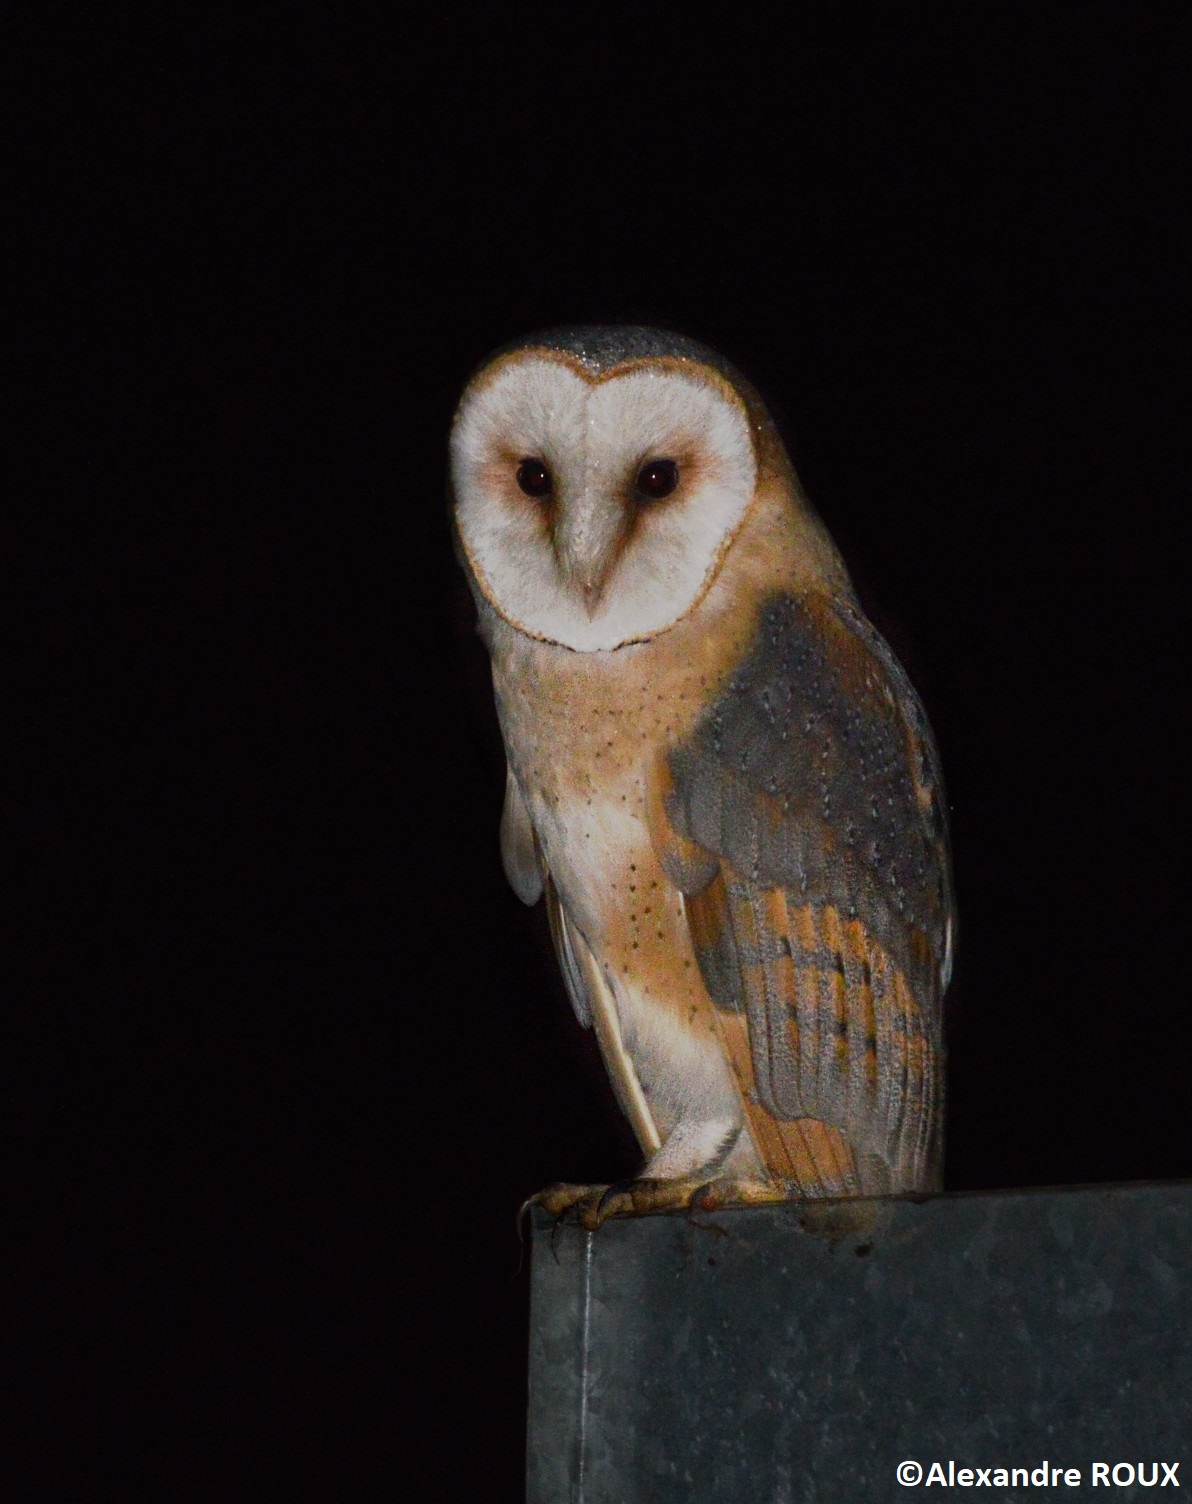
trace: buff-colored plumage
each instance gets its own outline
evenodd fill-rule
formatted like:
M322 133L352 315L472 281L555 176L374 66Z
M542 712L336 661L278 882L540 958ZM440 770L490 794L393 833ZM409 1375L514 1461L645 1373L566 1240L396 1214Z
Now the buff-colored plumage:
M562 970L580 1020L595 1027L614 1088L647 1157L640 1180L599 1197L581 1187L544 1196L554 1210L579 1201L590 1223L610 1213L704 1199L873 1194L938 1186L942 1112L941 1008L954 927L941 779L929 729L910 682L860 610L835 548L802 494L776 432L754 391L711 351L658 330L618 329L553 331L493 357L468 384L452 432L452 474L459 553L477 602L510 769L500 837L507 875L527 903L544 894Z

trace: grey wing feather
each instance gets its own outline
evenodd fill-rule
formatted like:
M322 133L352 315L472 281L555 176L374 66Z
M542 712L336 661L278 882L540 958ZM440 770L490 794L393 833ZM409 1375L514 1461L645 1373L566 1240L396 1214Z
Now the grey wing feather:
M781 595L762 610L755 646L688 740L670 756L673 789L666 810L679 833L730 862L745 881L763 888L783 887L795 903L831 903L862 923L884 946L919 992L941 992L954 917L946 813L938 755L919 699L892 652L868 622L846 601Z
M946 991L951 978L956 937L956 910L952 875L949 824L943 774L937 746L922 702L893 651L867 618L847 601L834 601L835 614L869 649L885 671L907 739L907 753L918 798L923 829L929 852L929 865L934 864L937 892L934 896L943 920L943 936L933 933L933 951L938 964L940 993Z
M742 1084L777 1119L819 1118L843 1131L863 1155L875 1155L889 1166L896 1186L931 1185L939 1167L940 1002L947 981L954 917L943 787L934 742L915 692L887 645L850 601L781 595L764 604L753 648L685 744L671 753L666 812L677 833L720 858L720 878L687 905L704 980L719 1008L747 1014L753 1080Z

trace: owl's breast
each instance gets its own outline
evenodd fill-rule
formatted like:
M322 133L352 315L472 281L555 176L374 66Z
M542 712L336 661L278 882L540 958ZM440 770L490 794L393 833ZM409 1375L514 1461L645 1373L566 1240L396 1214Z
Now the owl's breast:
M666 637L608 653L582 654L522 638L493 653L494 690L508 757L548 867L571 915L593 946L652 923L651 938L671 941L670 930L680 919L678 897L654 856L644 815L651 768L676 742L686 738L698 717L710 683L720 678L714 664L670 651ZM665 900L668 912L659 926L659 906Z
M506 673L493 664L497 700L510 763L563 908L601 964L616 1000L620 1031L659 1132L665 1137L695 1102L718 1104L713 1115L735 1100L716 1035L712 1008L693 948L682 897L661 866L650 837L645 811L652 766L700 713L700 664L692 659L679 670L647 652L619 662L613 675L588 655L573 654L559 663L548 650L529 652Z
M659 745L657 718L640 695L629 695L608 676L584 671L588 665L553 665L551 649L527 655L511 674L494 673L498 709L509 759L549 869L572 914L592 942L605 927L611 904L628 896L628 881L646 863L649 841L643 818L646 771Z

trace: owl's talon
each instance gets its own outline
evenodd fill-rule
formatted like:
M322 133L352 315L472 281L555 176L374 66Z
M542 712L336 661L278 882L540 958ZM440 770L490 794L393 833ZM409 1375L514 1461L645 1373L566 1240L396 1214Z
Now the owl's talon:
M611 1184L593 1206L590 1202L580 1210L580 1222L589 1230L594 1230L611 1218L690 1209L696 1205L695 1198L707 1188L708 1183L689 1179L669 1180L639 1177Z
M603 1185L574 1184L565 1182L555 1182L529 1198L523 1205L523 1211L538 1205L549 1215L557 1219L569 1219L578 1215L582 1207L589 1202L597 1203L609 1188Z
M619 1210L619 1203L627 1200L630 1208L632 1207L632 1191L637 1182L632 1178L609 1184L596 1206L596 1215L601 1223Z
M660 1187L664 1182L640 1179L625 1180L611 1184L604 1192L584 1222L585 1227L593 1231L611 1217L619 1215L633 1215L639 1208L639 1198L644 1198L648 1189Z

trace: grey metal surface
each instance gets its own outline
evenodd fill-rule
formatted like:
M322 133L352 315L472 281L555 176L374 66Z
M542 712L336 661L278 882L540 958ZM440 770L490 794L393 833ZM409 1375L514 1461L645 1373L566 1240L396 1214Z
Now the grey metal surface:
M528 1471L529 1504L766 1504L906 1500L927 1486L933 1462L961 1488L960 1468L990 1470L969 1480L988 1499L1066 1498L1192 1498L1192 1182L937 1197L875 1202L881 1226L834 1239L805 1230L799 1205L688 1216L670 1215L612 1221L595 1234L553 1225L539 1212L534 1223ZM905 1460L923 1466L920 1487L900 1485L895 1470ZM1142 1462L1148 1484L1153 1461L1160 1492L1124 1482ZM1053 1468L1080 1470L1080 1482L1051 1481ZM1120 1468L1093 1487L1093 1464ZM1178 1464L1174 1486L1161 1464Z

